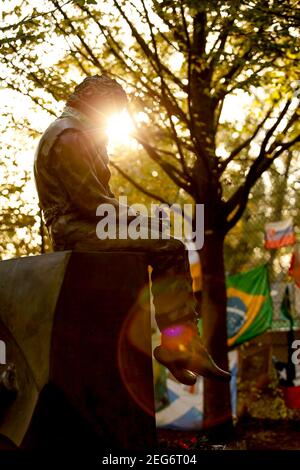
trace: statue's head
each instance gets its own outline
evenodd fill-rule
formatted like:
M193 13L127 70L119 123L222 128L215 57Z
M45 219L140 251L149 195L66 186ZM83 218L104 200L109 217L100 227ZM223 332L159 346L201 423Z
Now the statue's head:
M125 92L121 85L115 80L110 78L106 75L94 75L96 76L86 77L81 83L77 85L73 93L67 100L67 105L83 111L93 117L98 115L105 116L120 111L126 107L127 103L127 97Z

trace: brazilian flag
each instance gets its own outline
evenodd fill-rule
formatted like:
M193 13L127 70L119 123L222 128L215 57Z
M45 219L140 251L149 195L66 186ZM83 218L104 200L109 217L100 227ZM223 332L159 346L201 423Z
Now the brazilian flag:
M227 322L228 344L230 346L237 345L249 340L261 334L271 326L272 318L272 303L268 279L267 265L264 265L247 272L234 275L227 277Z

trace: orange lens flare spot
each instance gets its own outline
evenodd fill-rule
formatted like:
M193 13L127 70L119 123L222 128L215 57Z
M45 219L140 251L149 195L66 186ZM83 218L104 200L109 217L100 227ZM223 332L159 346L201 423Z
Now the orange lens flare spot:
M196 330L187 325L182 325L173 325L163 330L162 333L161 345L166 349L174 351L180 351L184 352L190 344L195 336L197 336Z

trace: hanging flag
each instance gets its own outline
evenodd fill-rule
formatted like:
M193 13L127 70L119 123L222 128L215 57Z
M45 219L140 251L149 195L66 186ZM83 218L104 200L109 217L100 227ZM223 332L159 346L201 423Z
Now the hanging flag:
M283 297L281 305L281 309L280 310L282 318L289 321L292 327L293 326L294 320L294 319L291 312L291 307L290 292L289 287L287 284L285 290Z
M289 285L287 283L285 290L282 301L281 306L281 316L289 321L289 330L287 336L287 342L288 362L286 368L286 386L293 386L296 373L295 366L292 359L294 350L293 345L294 339L295 339L293 330L294 320L292 313Z
M294 296L293 301L294 299L294 304L295 312L300 312L300 285L298 288L298 285L295 285L294 288Z
M295 245L294 252L292 255L291 262L289 270L289 274L294 280L294 281L299 288L300 286L300 244L298 243Z
M229 276L227 279L227 320L228 342L229 346L237 345L249 340L262 333L271 326L272 318L272 303L269 286L267 268L265 264L248 272Z
M300 365L297 364L293 367L295 367L295 372L292 384L289 378L289 364L285 362L280 361L275 358L273 358L273 359L278 376L279 381L279 385L291 387L289 386L299 387L300 385Z
M292 219L288 219L288 220L276 222L269 223L265 225L265 248L270 249L276 249L284 246L293 245L296 241Z
M202 290L202 275L200 259L198 252L193 248L195 247L190 244L189 248L188 249L188 254L190 267L190 271L193 283L192 285L193 291L194 292L198 292Z
M159 392L155 384L156 422L156 426L160 428L186 431L199 430L203 428L204 398L204 380L202 376L198 376L196 383L192 386L183 385L174 378L171 373L161 366L164 371L164 391L163 400L161 392L163 389L161 383ZM228 356L231 375L230 387L232 412L235 417L237 413L237 386L238 364L238 355L236 350L229 352Z

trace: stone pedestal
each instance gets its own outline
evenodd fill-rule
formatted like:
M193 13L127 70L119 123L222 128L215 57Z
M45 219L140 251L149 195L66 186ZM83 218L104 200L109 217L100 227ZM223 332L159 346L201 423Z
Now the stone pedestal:
M0 262L0 339L5 340L7 361L15 366L15 379L17 391L10 401L0 412L0 433L17 445L27 449L60 449L95 450L116 448L130 450L154 448L156 444L154 410L149 301L149 283L146 259L144 253L108 252L61 252ZM143 316L141 336L134 341L132 323L139 320L139 315Z

